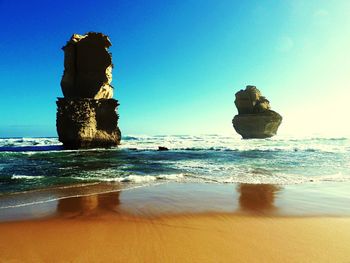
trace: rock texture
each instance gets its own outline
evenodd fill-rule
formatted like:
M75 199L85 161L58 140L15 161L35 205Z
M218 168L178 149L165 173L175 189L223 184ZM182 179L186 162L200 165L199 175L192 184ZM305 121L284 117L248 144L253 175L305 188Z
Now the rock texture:
M63 48L64 52L64 73L61 82L61 86L64 98L58 98L57 103L57 118L56 123L59 140L63 143L65 147L71 148L109 146L119 145L121 136L118 126L118 117L116 109L119 104L117 100L113 99L113 87L111 86L112 76L112 59L108 49L111 45L109 38L101 33L89 33L85 35L74 34Z
M108 99L113 97L113 87L110 85L112 80L112 61L111 54L106 49L112 45L108 37L100 33L89 33L85 35L74 34L63 48L64 52L64 73L61 82L62 91L65 97L74 98L79 98Z
M261 93L255 86L247 86L245 90L241 90L235 94L235 104L239 114L235 116L232 122L236 132L240 134L244 139L255 138L266 138L274 136L277 132L279 125L281 124L282 118L277 112L271 110L269 102Z

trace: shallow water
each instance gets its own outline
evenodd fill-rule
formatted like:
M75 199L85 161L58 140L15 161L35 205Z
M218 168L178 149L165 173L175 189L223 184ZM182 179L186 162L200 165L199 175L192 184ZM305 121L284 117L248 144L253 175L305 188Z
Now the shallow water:
M125 189L167 182L233 184L239 183L250 184L297 185L309 183L350 183L350 138L308 138L276 137L271 139L257 140L242 140L232 136L212 135L196 136L180 135L178 136L124 136L120 148L81 150L64 150L56 138L14 138L0 139L0 195L4 195L47 188L62 188L73 185L88 185L107 182L120 189ZM166 146L170 151L157 151L158 146Z

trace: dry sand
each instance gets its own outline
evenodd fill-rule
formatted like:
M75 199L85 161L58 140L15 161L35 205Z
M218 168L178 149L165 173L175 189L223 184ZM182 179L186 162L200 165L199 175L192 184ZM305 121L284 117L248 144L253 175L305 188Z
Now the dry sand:
M163 216L158 218L141 218L124 215L87 218L56 219L32 221L13 222L0 224L0 248L1 262L350 262L350 220L346 218L276 218L244 216L237 216L216 213L214 214L204 214Z

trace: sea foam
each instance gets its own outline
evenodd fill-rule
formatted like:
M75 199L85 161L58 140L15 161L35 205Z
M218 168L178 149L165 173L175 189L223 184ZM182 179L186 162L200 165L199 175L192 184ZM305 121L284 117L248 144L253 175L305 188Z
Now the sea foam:
M310 137L301 138L277 136L269 139L242 140L236 136L218 135L205 135L145 136L131 135L123 137L122 143L119 148L97 149L63 150L57 138L0 138L0 194L24 191L83 183L111 183L119 184L124 188L170 182L189 183L193 182L226 184L230 183L273 184L286 185L313 182L346 182L350 180L350 140L345 137L334 138ZM168 147L169 151L157 151L158 146Z

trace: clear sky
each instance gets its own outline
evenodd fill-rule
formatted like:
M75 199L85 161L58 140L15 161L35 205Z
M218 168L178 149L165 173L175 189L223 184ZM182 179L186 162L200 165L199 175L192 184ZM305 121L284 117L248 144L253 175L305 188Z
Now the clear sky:
M237 111L234 105L234 93L249 84L256 85L270 101L272 108L284 117L279 133L310 134L314 133L335 135L350 134L349 116L350 112L350 1L295 0L267 1L202 0L172 1L161 0L143 1L138 0L92 1L28 1L0 0L0 81L1 98L0 109L0 137L17 136L55 136L56 98L62 96L60 82L63 71L63 52L61 48L73 33L100 32L109 35L113 45L110 49L113 55L114 70L112 84L115 88L114 97L119 100L120 127L123 134L183 134L234 133L231 121Z

